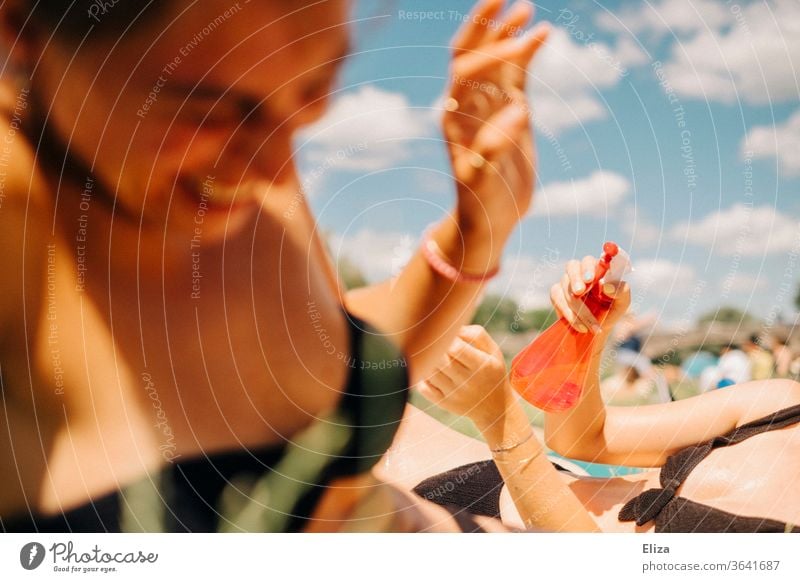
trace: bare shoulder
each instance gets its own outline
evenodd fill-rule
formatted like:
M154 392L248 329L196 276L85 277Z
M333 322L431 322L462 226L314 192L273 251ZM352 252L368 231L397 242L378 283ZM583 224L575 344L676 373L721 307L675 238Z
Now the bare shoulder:
M787 379L773 379L744 383L725 390L736 389L739 412L739 426L759 419L786 408L800 405L800 383Z

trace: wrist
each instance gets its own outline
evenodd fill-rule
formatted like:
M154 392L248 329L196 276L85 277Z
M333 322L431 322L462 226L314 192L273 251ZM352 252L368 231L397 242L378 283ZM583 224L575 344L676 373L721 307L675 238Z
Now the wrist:
M498 216L489 212L484 208L476 216L474 212L469 212L457 207L452 213L452 218L458 226L460 232L467 238L486 239L490 238L502 241L503 243L507 240L518 224L519 220L515 217Z
M435 228L432 235L443 252L452 264L458 266L465 271L475 273L487 272L497 269L500 265L505 245L513 229L506 226L492 225L485 223L480 223L464 218L455 212Z
M477 415L472 418L473 422L481 433L491 449L507 448L511 444L520 442L530 436L531 429L529 420L512 390L507 386L504 404L497 412L491 415Z

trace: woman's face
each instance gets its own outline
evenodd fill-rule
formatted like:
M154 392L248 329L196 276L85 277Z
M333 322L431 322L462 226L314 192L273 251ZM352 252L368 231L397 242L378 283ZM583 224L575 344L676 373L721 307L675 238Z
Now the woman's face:
M46 107L52 105L51 122L72 153L94 168L94 176L117 200L117 211L175 234L195 233L200 215L204 235L215 236L233 229L258 210L267 185L281 183L291 177L291 136L297 128L321 117L341 62L348 50L348 1L330 0L306 7L302 1L205 0L186 10L184 2L173 2L135 34L124 36L116 48L112 42L73 51L64 49L48 51L36 75ZM102 13L96 26L102 27Z

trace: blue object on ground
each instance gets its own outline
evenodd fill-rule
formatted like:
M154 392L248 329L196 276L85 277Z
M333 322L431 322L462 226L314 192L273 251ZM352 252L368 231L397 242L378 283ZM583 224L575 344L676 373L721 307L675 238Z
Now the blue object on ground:
M692 378L699 378L704 370L712 366L717 365L719 359L710 353L705 351L701 351L694 354L683 362L682 369L686 375Z

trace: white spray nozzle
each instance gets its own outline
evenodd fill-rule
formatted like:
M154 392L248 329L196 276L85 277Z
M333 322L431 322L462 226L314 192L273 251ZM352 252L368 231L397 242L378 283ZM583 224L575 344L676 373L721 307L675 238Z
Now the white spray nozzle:
M603 278L603 282L610 283L617 283L623 280L626 275L634 270L631 261L629 254L619 247L617 255L611 259L608 270Z

